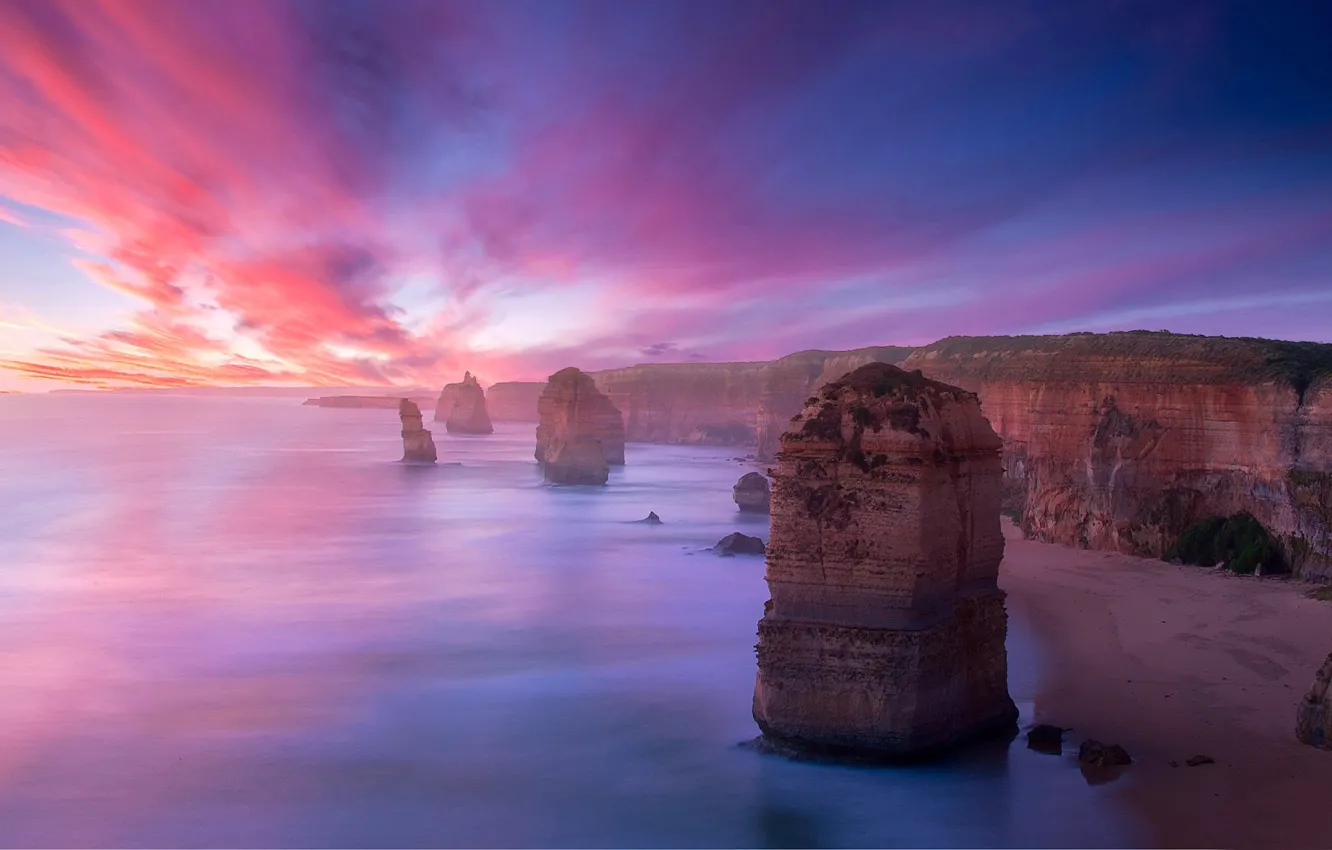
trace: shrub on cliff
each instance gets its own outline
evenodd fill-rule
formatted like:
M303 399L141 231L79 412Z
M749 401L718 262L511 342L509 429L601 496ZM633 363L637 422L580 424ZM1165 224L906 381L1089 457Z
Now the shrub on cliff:
M1225 563L1235 573L1252 574L1260 564L1266 573L1284 571L1285 563L1281 548L1259 521L1247 512L1240 512L1229 517L1211 516L1192 523L1182 531L1178 543L1165 554L1168 561L1177 558L1186 563L1203 566Z

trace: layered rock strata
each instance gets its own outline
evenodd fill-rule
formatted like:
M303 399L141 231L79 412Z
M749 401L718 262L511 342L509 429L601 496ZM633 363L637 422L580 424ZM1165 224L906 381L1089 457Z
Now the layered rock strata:
M1191 521L1248 511L1281 541L1291 566L1306 576L1332 574L1332 345L1140 332L1056 336L949 338L915 351L904 364L934 378L977 392L986 415L1004 441L1005 505L1028 535L1049 542L1161 557Z
M469 372L465 372L464 380L457 386L455 398L446 420L446 431L451 434L464 434L483 435L493 433L494 429L487 410L485 394L476 378Z
M424 430L421 411L416 403L408 399L400 399L399 412L404 451L402 461L435 463L437 459L436 449L430 430Z
M486 392L488 411L493 421L500 422L539 422L538 401L546 386L545 382L501 382L490 385Z
M746 512L767 514L770 510L770 486L766 476L756 472L749 472L740 478L733 488L733 498L740 510Z
M779 746L893 758L913 756L1014 727L1018 713L1007 691L1005 599L996 582L1004 545L999 519L1002 473L1000 440L982 415L976 395L885 364L862 366L813 397L782 438L774 482L766 577L772 595L759 626L753 715L765 737Z
M1326 749L1332 749L1332 693L1329 688L1332 683L1332 654L1328 655L1322 666L1316 673L1312 684L1297 707L1296 720L1296 738L1303 743Z
M536 432L536 460L544 465L547 480L559 483L606 483L608 465L624 465L624 429L619 411L596 387L591 377L571 366L551 375L538 403L539 422Z

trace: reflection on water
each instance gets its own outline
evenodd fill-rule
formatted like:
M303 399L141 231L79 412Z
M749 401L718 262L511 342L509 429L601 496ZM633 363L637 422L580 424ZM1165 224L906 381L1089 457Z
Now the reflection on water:
M736 746L756 733L751 717L755 629L766 596L760 558L721 559L700 551L732 530L766 535L765 520L741 517L731 501L736 450L634 445L606 489L544 486L531 456L533 426L500 424L494 437L452 437L435 428L441 459L462 466L408 467L393 463L402 450L393 411L311 409L286 400L0 396L0 694L0 842L8 846L383 846L1116 846L1133 840L1105 790L1086 786L1073 763L1000 743L919 768L871 769L795 763ZM1009 638L1014 695L1028 715L1039 664L1033 638L1015 621ZM651 510L663 517L661 527L635 523Z

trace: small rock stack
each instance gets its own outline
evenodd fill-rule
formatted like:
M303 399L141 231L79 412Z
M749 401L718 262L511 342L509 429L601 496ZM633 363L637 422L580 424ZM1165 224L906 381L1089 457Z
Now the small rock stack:
M624 426L620 412L609 399L597 389L591 377L572 366L551 375L538 403L539 422L536 432L536 460L543 465L546 480L556 483L581 484L605 484L608 478L608 465L624 465Z
M745 512L766 514L770 512L770 487L767 478L758 472L749 472L740 478L733 489L733 498L740 511Z
M435 463L438 458L431 432L423 428L422 415L416 403L408 399L402 399L399 403L399 412L404 450L403 461Z
M976 395L879 362L855 370L812 397L782 437L774 479L766 576L772 597L759 624L753 714L767 741L781 748L891 758L912 756L1014 728L1018 712L1007 691L1005 605L996 580L1004 546L999 513L1002 476L1000 440L982 415Z
M465 434L484 435L493 433L494 429L487 410L484 392L476 378L466 371L463 381L459 384L446 386L446 391L451 387L455 388L453 401L446 420L446 431L451 434Z

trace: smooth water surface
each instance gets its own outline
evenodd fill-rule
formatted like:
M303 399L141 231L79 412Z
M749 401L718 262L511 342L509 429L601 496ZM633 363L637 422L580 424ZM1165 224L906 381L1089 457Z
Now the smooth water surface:
M1074 763L999 743L922 768L865 769L791 762L737 746L757 734L750 715L756 624L766 598L760 558L719 558L704 550L732 530L767 537L767 522L738 515L729 490L744 468L733 449L632 445L606 488L548 487L531 457L534 425L502 424L491 437L449 437L438 423L439 466L405 466L395 411L305 408L288 399L115 396L12 396L0 398L0 842L7 846L992 846L1118 846L1134 840L1108 788L1087 786ZM1016 619L1008 638L1013 695L1026 714L1039 679L1037 646ZM635 524L651 510L665 525Z

